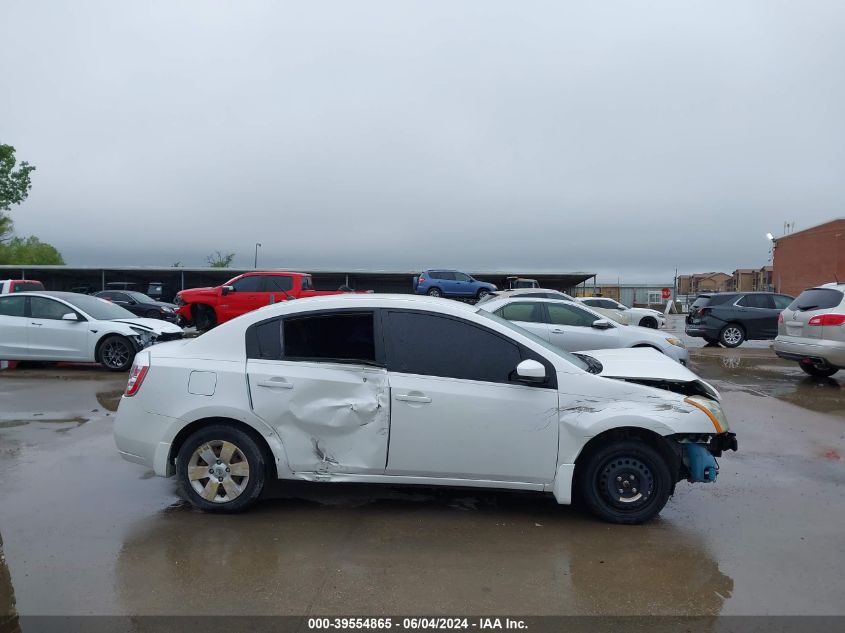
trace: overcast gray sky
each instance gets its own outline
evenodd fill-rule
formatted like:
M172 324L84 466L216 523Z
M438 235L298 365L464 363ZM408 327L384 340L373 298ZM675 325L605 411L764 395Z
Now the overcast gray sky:
M769 256L765 232L781 233L784 221L796 220L798 230L845 214L845 4L841 0L669 1L310 1L120 2L4 0L0 14L4 93L0 102L0 141L16 145L18 158L37 164L31 197L13 212L18 234L34 234L60 248L68 264L201 265L211 250L236 251L235 265L252 266L254 242L262 242L260 263L269 267L414 269L439 266L476 270L590 270L608 281L670 281L676 267L685 272L763 266Z

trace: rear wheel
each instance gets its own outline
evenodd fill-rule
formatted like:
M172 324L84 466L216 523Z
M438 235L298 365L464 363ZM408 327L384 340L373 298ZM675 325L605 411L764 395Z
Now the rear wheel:
M436 297L441 297L443 296L442 291L438 288L434 287L429 289L427 293L429 296Z
M135 347L130 340L123 336L116 335L107 337L100 345L97 361L111 371L128 371L132 364L136 353Z
M741 326L734 324L728 324L720 330L719 340L725 347L732 348L739 347L745 339L745 332Z
M194 323L198 331L203 332L207 331L213 328L217 325L217 321L215 312L210 306L204 305L197 305L194 312Z
M671 474L665 459L653 448L641 441L635 440L622 440L604 446L587 456L586 464L579 471L578 479L581 496L592 513L608 522L624 524L636 524L651 520L662 510L668 500L672 485Z
M831 377L839 371L839 367L833 367L829 366L823 367L819 367L811 363L799 362L799 365L804 372L813 377Z
M254 503L259 497L265 483L267 467L262 451L251 436L237 428L222 424L215 424L200 429L187 438L180 448L177 459L177 477L181 492L191 504L204 511L226 513L242 511Z
M485 288L481 288L477 293L477 300L480 301L486 297L490 294L489 290Z
M639 326L642 327L657 329L658 327L657 320L653 317L645 317L639 321Z

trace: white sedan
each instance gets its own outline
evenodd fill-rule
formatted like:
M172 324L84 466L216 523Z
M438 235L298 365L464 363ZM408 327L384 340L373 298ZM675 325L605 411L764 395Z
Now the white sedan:
M15 361L46 361L97 362L114 371L125 371L129 369L137 352L153 343L181 338L184 332L178 326L158 319L139 318L125 309L100 298L77 293L39 291L0 296L0 360Z
M736 446L714 389L686 369L653 350L611 350L573 356L479 307L428 297L353 294L304 299L267 306L226 323L198 338L156 345L137 354L113 427L117 448L124 458L153 469L158 476L176 476L184 497L203 511L230 512L243 510L259 498L267 477L322 482L360 482L407 485L414 484L513 489L552 493L559 503L570 504L575 487L595 515L612 522L639 523L658 515L679 480L714 481L718 470L715 457Z
M656 310L645 308L630 308L612 299L604 297L579 297L578 300L584 304L592 308L598 308L617 311L624 316L628 324L651 328L655 329L666 325L666 318L664 314Z
M577 302L514 297L492 300L479 304L479 308L492 312L528 330L554 345L570 352L597 349L635 347L651 347L686 366L690 354L681 340L649 328L613 323L604 316Z

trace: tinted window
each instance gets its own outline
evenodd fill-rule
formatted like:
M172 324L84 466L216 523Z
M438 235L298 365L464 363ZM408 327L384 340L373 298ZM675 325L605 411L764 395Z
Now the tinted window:
M247 354L248 358L269 359L277 360L282 358L281 329L281 319L273 319L273 320L253 325L248 330L246 335L247 347Z
M112 291L104 291L96 294L96 296L100 298L109 300L113 300L116 293Z
M437 271L437 278L443 280L455 280L456 278L455 273L447 271Z
M232 284L232 285L237 292L260 292L262 284L262 276L258 275L254 275L252 276L242 277Z
M827 309L839 306L843 299L843 293L839 290L823 288L815 288L806 290L799 295L788 307L793 310L806 311L806 310Z
M8 316L21 317L25 316L25 297L18 297L8 296L0 298L0 316Z
M79 294L70 294L65 296L65 300L89 315L94 319L103 320L135 318L135 315L124 308L99 297Z
M293 280L291 276L277 275L264 276L265 281L264 290L270 292L278 292L276 291L288 292L293 289Z
M512 303L502 307L496 314L510 321L520 321L527 322L544 323L545 321L541 303L537 302L530 303Z
M73 309L57 301L40 297L30 297L30 304L31 318L38 319L61 320L64 314L73 312Z
M600 300L596 299L584 299L583 302L586 305L594 307L601 307Z
M112 300L126 303L130 301L130 296L124 293L118 292L114 292L116 293L112 293Z
M691 307L691 312L693 308L694 309L703 307L708 305L710 301L710 297L698 297L694 302Z
M774 303L772 297L764 294L760 295L749 294L741 298L737 303L737 305L749 308L753 308L774 309Z
M457 272L453 273L456 280L459 281L469 281L472 279L467 275L463 273Z
M556 296L549 293L541 292L531 292L527 293L520 293L518 296L526 298L556 298Z
M314 287L312 277L310 275L301 277L301 290L314 290Z
M22 281L18 282L15 282L12 292L36 291L40 290L44 290L43 283L36 281Z
M773 300L774 298L775 305L777 309L782 310L786 308L790 305L793 300L793 298L786 295L774 295Z
M388 369L395 372L491 382L508 382L512 373L521 360L519 346L497 334L478 326L461 320L425 313L391 311L386 314L387 325Z
M288 318L283 321L283 352L285 357L293 358L375 362L374 326L372 313L334 313Z
M548 303L547 307L549 314L550 323L558 325L589 327L597 320L601 318L575 306L563 303Z

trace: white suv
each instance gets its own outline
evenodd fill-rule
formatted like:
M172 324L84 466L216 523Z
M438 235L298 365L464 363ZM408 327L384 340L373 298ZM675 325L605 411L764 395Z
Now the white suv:
M845 369L845 284L832 283L808 289L801 293L778 317L778 334L774 344L775 353L781 358L798 361L801 368L807 373L813 376L830 377L841 369Z

